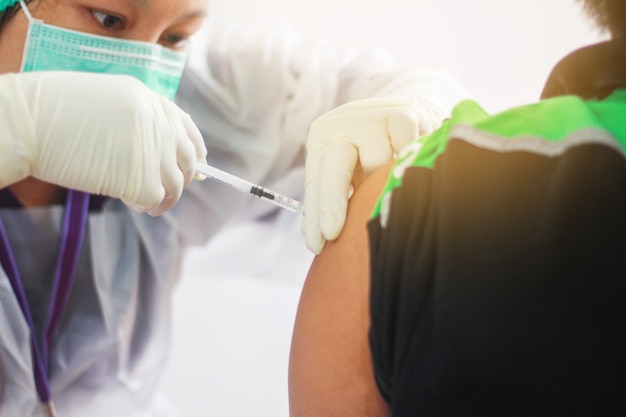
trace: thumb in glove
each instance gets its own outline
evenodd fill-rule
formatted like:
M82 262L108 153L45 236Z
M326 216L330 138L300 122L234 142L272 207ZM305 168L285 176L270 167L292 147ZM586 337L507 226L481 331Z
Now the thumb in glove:
M319 253L327 240L333 240L338 237L344 225L351 188L355 175L367 175L390 160L406 143L415 138L422 132L431 131L435 125L432 112L421 109L416 101L384 98L374 98L347 103L315 119L310 128L307 143L307 154L305 176L305 215L302 226L308 248L315 253Z

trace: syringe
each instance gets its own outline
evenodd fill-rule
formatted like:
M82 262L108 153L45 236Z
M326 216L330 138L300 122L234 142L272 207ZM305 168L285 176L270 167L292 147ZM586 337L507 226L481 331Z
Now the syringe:
M196 171L199 174L205 176L210 179L216 181L240 191L257 196L263 200L267 201L287 210L298 213L303 213L304 209L304 205L300 202L296 200L277 193L216 168L205 164L197 164Z

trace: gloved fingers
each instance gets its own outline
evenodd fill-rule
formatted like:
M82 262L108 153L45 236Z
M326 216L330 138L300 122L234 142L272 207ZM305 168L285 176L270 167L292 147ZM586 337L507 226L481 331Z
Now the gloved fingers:
M189 114L183 112L181 116L181 121L184 127L188 139L193 146L193 157L197 163L207 163L206 159L207 155L207 149L202 134L192 119ZM190 173L192 179L194 178L200 180L206 179L205 177L195 174L195 163L193 166L193 172ZM188 172L184 172L186 177ZM185 186L189 183L185 182Z
M120 197L123 203L138 212L144 213L145 212L150 212L158 207L164 199L165 195L165 189L161 184L149 187L143 187L138 197L126 197L124 196Z
M180 141L176 153L177 165L179 170L183 177L183 188L188 186L191 181L195 176L196 166L198 162L196 152L191 142L185 139Z
M185 113L181 113L181 121L185 129L187 136L190 140L194 147L198 159L202 159L206 161L207 151L205 143L202 134L189 115Z
M178 165L176 150L173 146L164 146L161 155L161 167L160 171L161 179L161 183L164 190L164 196L157 206L148 210L148 214L155 216L162 214L172 208L179 200L183 190L185 178Z
M200 132L192 121L189 115L180 110L174 103L167 102L171 107L165 109L169 119L173 125L174 133L171 139L175 145L173 151L176 158L177 166L183 177L183 188L187 186L195 176L196 165L199 158L206 160L206 148ZM166 194L166 200L170 195Z
M181 187L176 189L174 194L170 194L170 196L166 196L159 205L154 208L147 211L148 214L154 217L158 216L170 210L179 200L182 193L183 188Z
M305 213L302 228L309 249L319 255L327 240L333 240L338 237L345 223L348 200L352 178L358 159L357 149L351 144L340 139L325 146L310 151L306 165L305 202Z
M385 163L393 157L393 151L390 140L387 137L386 131L383 135L386 140L382 140L373 138L364 138L369 140L355 141L355 145L358 150L358 158L359 162L362 167L365 174L368 174L372 172L377 168Z
M143 181L141 185L139 185L140 189L137 193L127 193L131 195L136 195L136 197L132 197L122 196L122 201L127 205L140 212L151 212L161 205L166 196L166 190L161 181L161 177L160 170L144 170L143 175Z
M417 138L420 134L420 128L419 123L422 122L417 120L417 115L413 107L407 105L399 108L388 116L387 121L387 131L392 149L397 154L408 142ZM430 120L425 120L423 123L430 124Z
M151 135L144 134L142 139L134 144L128 167L118 167L121 173L126 172L127 178L119 178L126 183L121 197L125 204L140 212L147 212L153 210L159 206L166 196L166 190L163 183L162 174L162 156L164 152L162 136L169 134L164 126L165 114L159 114L158 123L155 119Z
M408 104L398 104L388 109L384 117L383 124L385 128L384 132L372 132L373 135L377 135L385 138L388 140L379 140L375 137L371 138L365 138L355 142L359 144L359 160L365 174L368 174L394 157L394 153L398 152L410 141L418 137L419 131L417 116L413 107Z
M305 180L304 215L301 228L308 248L315 254L319 254L325 243L320 227L320 170L322 166L322 161L323 153L319 151L311 151L307 156L305 168Z
M165 191L164 197L157 207L148 210L148 215L157 216L171 209L179 200L185 187L189 184L195 175L196 157L196 150L195 146L188 136L186 122L187 115L171 102L163 102L166 104L164 110L167 117L162 121L160 155L160 169L161 183Z
M314 220L313 216L308 217L305 215L302 223L301 230L305 238L306 244L308 249L315 254L318 255L321 251L325 245L326 241L320 230L319 226L319 222Z
M161 148L160 172L162 185L165 191L165 196L158 206L148 210L148 215L157 216L171 209L179 200L185 187L189 184L194 177L198 161L206 162L206 147L201 134L189 115L178 108L175 104L164 100L164 110L167 116L161 132L171 132L169 136L165 136L162 141Z
M345 223L349 195L354 171L358 161L358 151L351 143L339 140L327 145L320 174L319 204L320 210L320 227L322 234L326 240L333 240L338 237Z

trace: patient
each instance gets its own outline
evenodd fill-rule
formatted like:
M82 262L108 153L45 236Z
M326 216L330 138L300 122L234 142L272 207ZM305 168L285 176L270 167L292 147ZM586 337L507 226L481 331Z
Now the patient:
M329 243L311 266L300 300L293 336L289 373L290 417L519 416L626 415L626 159L626 48L624 44L626 4L623 0L581 0L589 15L613 36L610 41L574 52L557 65L545 86L542 101L490 116L472 101L461 102L440 130L407 146L395 162L373 173L356 191L351 200L346 226L338 240ZM594 59L576 66L580 55Z

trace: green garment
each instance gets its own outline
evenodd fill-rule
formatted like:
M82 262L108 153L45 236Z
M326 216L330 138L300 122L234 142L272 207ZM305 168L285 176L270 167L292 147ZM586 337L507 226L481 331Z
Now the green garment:
M417 139L406 145L400 153L383 192L380 197L371 218L378 217L390 198L391 192L401 185L404 171L408 167L433 168L437 158L445 152L449 141L454 140L462 140L479 147L499 152L526 151L548 156L557 156L570 147L585 144L602 144L624 154L626 149L626 89L619 89L602 101L584 100L576 96L562 96L519 107L494 115L489 115L475 102L468 100L459 103L455 108L450 119L446 120L440 128L431 134Z

